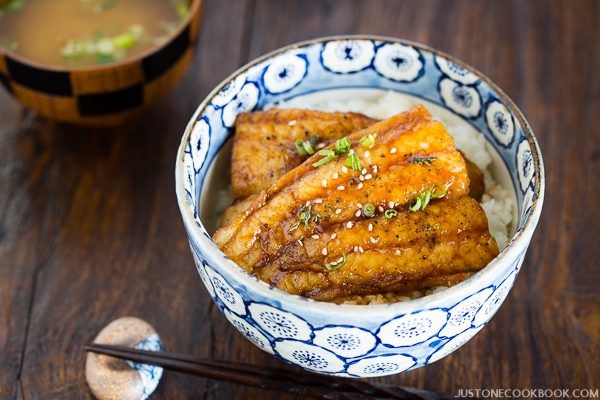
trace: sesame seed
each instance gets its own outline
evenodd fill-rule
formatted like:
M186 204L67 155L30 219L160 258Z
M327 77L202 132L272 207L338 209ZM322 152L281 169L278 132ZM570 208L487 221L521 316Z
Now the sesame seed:
M394 209L395 203L393 201L389 201L388 204L388 208L392 209L393 207Z
M345 190L345 187L342 185L341 185L337 187L337 190L341 191Z
M355 217L360 217L361 215L361 211L359 210L355 213Z
M383 212L384 210L382 206L378 206L378 210L379 212Z
M339 214L343 211L339 208L335 210L335 214Z
M351 228L353 227L353 223L352 221L348 221L346 224L346 228L350 229Z
M331 236L331 238L332 240L336 238L337 237L337 233L333 233Z
M397 152L397 149L394 147L393 146L390 150L390 153L393 154Z
M359 178L360 181L364 181L364 179L365 179L363 175L360 175Z
M343 261L344 259L345 258L341 257L336 261L339 263Z
M339 175L336 171L333 175L333 179L335 180L338 179Z
M375 243L374 244L378 242L379 240L379 238L375 239L374 237L370 237L370 239L371 243Z
M292 126L296 125L297 121L296 120L292 120L288 122L289 127L290 126Z
M326 188L327 186L327 181L328 180L324 179L322 181L322 186Z
M360 253L364 253L364 250L362 246L359 246L359 249Z
M368 226L368 230L370 233L373 229L373 226L371 222Z
M303 247L304 245L301 239L300 239L297 241L299 245Z
M319 235L315 234L314 234L310 237L313 239L317 240L319 239Z
M358 251L358 246L354 246L353 251L356 253L358 253L359 249Z
M397 249L395 252L395 254L399 256L401 254L401 250Z
M378 172L378 168L377 165L373 165L372 168L373 172L376 173Z
M361 171L361 175L362 173L363 175L367 173L367 169L365 168L364 167Z
M342 166L342 171L345 175L348 171L348 170L346 166Z
M365 157L368 158L370 157L370 153L369 151L365 151L364 154Z
M321 204L323 202L321 198L318 198L314 200L313 203L317 204Z
M357 186L357 187L360 191L361 188L362 190L363 184L361 181Z
M372 177L372 173L371 175L370 173L364 176L365 180L369 180L372 179L373 175Z
M327 249L325 248L322 249L322 254L325 255L327 255Z
M325 147L325 143L319 143L316 147L319 149L321 149Z
M356 207L357 205L357 208L361 209L363 206L361 203L357 203Z

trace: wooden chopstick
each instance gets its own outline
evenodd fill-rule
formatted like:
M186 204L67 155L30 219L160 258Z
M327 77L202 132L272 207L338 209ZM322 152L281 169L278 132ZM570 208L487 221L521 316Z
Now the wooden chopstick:
M157 365L167 369L202 377L226 381L267 389L283 391L326 399L346 399L351 400L379 398L387 399L434 400L449 398L445 395L413 388L400 387L378 384L372 384L364 381L317 375L299 370L293 371L225 361L205 359L190 355L177 353L145 351L126 347L97 344L91 344L85 347L87 351L146 364Z

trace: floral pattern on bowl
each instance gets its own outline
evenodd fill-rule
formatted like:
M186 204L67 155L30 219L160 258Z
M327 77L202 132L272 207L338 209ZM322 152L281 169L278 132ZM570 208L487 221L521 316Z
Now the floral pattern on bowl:
M351 377L371 377L398 373L434 362L456 350L481 330L498 310L514 283L541 211L544 186L543 165L537 143L523 116L508 97L485 76L449 56L421 45L397 39L374 37L340 37L319 39L283 48L256 60L236 72L209 95L199 107L189 124L180 147L176 174L178 199L197 269L210 295L232 324L256 346L287 362L315 372ZM258 109L295 96L329 89L350 87L376 88L401 92L417 96L446 108L477 128L506 165L516 194L518 213L516 232L502 253L484 269L469 279L442 292L400 303L366 306L323 303L284 293L249 275L225 256L211 240L199 216L200 195L209 166L232 132L235 117L241 112Z

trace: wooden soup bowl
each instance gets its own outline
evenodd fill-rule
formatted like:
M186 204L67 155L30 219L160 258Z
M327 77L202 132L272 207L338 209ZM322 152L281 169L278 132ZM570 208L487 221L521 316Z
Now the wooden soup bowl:
M202 0L190 0L190 9L187 16L165 42L125 60L105 65L82 67L61 67L44 65L24 58L6 49L0 48L0 81L5 88L26 107L51 120L94 127L111 126L121 124L145 107L153 103L176 85L192 62L200 24Z

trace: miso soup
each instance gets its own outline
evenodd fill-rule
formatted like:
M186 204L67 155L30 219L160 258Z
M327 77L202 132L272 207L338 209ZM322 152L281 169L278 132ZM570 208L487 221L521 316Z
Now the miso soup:
M106 64L127 59L163 43L189 12L188 1L184 0L0 0L0 46L34 62L46 65L69 67L79 67Z

